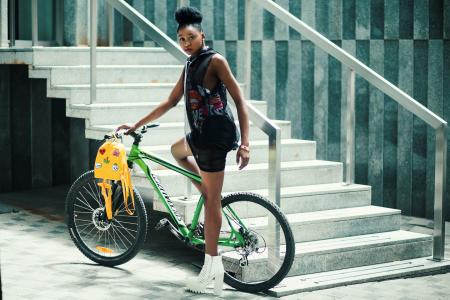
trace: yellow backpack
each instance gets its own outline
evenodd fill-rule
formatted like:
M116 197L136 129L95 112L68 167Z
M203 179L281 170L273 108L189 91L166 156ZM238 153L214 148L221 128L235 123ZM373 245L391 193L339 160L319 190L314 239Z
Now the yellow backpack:
M135 207L134 204L134 198L133 189L131 181L131 177L127 163L127 157L124 145L120 141L114 138L106 140L98 150L95 162L94 173L95 178L104 179L97 185L101 187L101 192L105 202L106 213L108 220L112 220L112 192L111 185L106 180L113 180L115 181L120 180L122 185L122 191L124 199L125 209L129 215L133 215ZM132 206L133 211L128 208L128 199L131 194Z

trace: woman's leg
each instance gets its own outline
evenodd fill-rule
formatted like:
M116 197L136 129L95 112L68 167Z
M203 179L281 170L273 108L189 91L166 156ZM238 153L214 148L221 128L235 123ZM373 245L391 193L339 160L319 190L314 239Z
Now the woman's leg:
M200 170L192 154L192 152L185 138L183 137L172 145L171 150L173 156L179 165L197 174L200 174L202 178L202 184L192 181L195 186L205 197L205 220L204 224L205 236L205 253L206 253L212 256L217 256L217 244L222 221L221 204L221 193L224 180L224 172L206 172Z
M205 209L204 229L205 241L205 261L201 271L196 278L187 278L186 285L189 290L199 293L204 293L208 284L214 279L214 294L220 295L222 291L224 278L224 267L222 261L222 257L218 255L218 249L217 245L222 221L221 192L224 180L224 171L214 172L207 172L200 170L200 174L202 178L201 188L205 201L204 205Z
M224 180L224 171L218 172L207 172L201 171L202 183L202 187L204 191L205 203L205 221L204 225L205 241L205 253L213 256L217 256L217 244L222 223L221 200L221 193Z
M191 150L187 142L185 136L176 142L171 146L171 151L172 155L178 163L178 164L184 168L197 174L200 174L200 170L194 158ZM192 180L192 182L200 192L202 192L201 188L201 184L198 183Z

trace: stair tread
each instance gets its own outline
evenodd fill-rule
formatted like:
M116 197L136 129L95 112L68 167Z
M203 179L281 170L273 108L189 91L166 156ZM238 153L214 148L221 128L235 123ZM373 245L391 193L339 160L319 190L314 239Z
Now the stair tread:
M137 47L115 46L111 47L97 46L95 50L102 52L150 52L152 53L156 52L167 53L167 50L161 47ZM31 49L29 48L25 48L35 52L50 52L54 51L65 52L89 52L91 47L85 46L67 46L49 47L45 47L35 47Z
M122 89L131 88L140 88L163 87L174 87L176 83L174 82L139 82L137 83L97 83L97 89L112 88L117 89L124 88ZM90 84L55 84L57 85L52 85L51 89L90 89ZM238 84L241 86L244 84L240 83Z
M281 162L281 169L284 170L303 168L314 168L324 166L338 166L343 163L338 162L318 160L305 160L303 161L293 161ZM225 172L240 172L244 171L248 172L251 171L268 170L268 163L257 163L253 164L249 163L244 170L238 170L238 165L225 165ZM166 169L162 170L153 170L153 173L158 176L183 176L171 170ZM140 177L144 177L146 175L137 172L133 175Z
M370 190L372 187L365 185L353 184L349 185L345 183L341 182L342 183L334 183L318 184L301 186L285 187L281 188L282 195L285 197L295 197L301 195L321 194L335 193L339 193L343 191L363 191ZM252 192L266 196L268 195L268 189L259 189L257 190L251 190L248 192Z
M370 205L372 206L366 206L346 208L335 209L301 213L285 214L290 224L299 224L316 223L354 219L358 219L362 218L383 216L400 215L400 210ZM257 226L263 226L267 225L266 217L251 217L249 218L243 218L250 224Z
M443 269L450 270L450 261L446 260L439 262L432 261L432 256L423 257L368 265L315 273L303 275L290 276L283 279L281 283L275 287L269 290L268 294L275 297L280 297L298 293L344 286L361 283L372 282L389 279L404 278L416 274L429 274L433 272L442 272Z
M167 68L180 69L184 68L182 64L169 64L163 65L149 64L147 65L97 65L96 69L120 69L118 68L125 69L154 69ZM49 65L39 65L33 67L33 70L50 69L90 69L90 65L59 65L55 66Z
M140 149L145 152L167 151L171 151L170 150L171 145L157 145L153 146L141 146ZM292 139L281 139L281 144L284 145L292 145L315 144L315 142L313 141L308 140ZM265 140L255 140L251 142L251 147L267 146L269 141ZM130 147L126 147L126 150L128 151L132 148Z
M161 87L171 87L175 86L175 82L173 83L163 83L160 82L156 83L97 83L97 89L108 88L113 88L117 89L124 88L138 88ZM57 84L59 85L54 85L53 84L52 89L88 89L90 88L90 84Z
M106 124L104 125L92 125L88 127L89 129L94 130L101 130L110 131L115 129L116 128L122 124ZM185 124L184 122L161 122L160 124L159 122L159 127L167 127L165 128L174 127L180 127L184 128ZM290 121L280 120L271 120L274 122L278 124L290 124ZM254 123L250 121L250 126ZM235 123L238 123L237 119L236 121L235 119ZM157 128L153 130L158 130Z
M337 193L343 193L365 191L370 191L371 187L366 185L354 184L348 185L345 183L342 182L338 183L333 183L319 184L299 186L285 187L281 187L280 190L281 198L287 198L310 195L330 194ZM177 196L172 198L172 200L184 202L189 203L197 203L199 195L195 190L190 199L186 200L184 196ZM245 192L253 193L261 195L267 197L268 193L268 189L260 189L256 190L246 190ZM223 192L222 195L225 196L236 192Z
M71 108L80 109L101 108L116 107L123 108L144 107L150 107L155 106L160 104L160 102L154 102L148 101L150 102L102 102L90 104L70 104ZM258 103L264 103L263 101L255 100L246 100L249 102L253 104ZM184 101L179 101L177 105L178 106L184 106Z
M360 249L370 245L383 244L394 244L400 242L415 240L431 240L432 236L424 234L401 230L392 231L347 237L299 243L299 247L297 247L296 253L329 252L334 250L344 248L353 249Z
M397 231L392 231L346 237L296 243L296 256L307 255L315 254L314 255L345 251L350 251L364 249L369 247L393 245L401 243L406 243L416 241L431 241L433 236L424 234L401 230L395 230ZM240 255L233 251L224 253L223 256L234 258L238 258ZM264 254L259 254L257 259L264 259ZM248 260L255 259L254 257L249 256Z

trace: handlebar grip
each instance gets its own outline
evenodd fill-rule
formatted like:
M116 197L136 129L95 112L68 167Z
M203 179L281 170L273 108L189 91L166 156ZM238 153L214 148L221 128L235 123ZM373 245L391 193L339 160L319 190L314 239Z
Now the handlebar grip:
M145 130L156 127L160 126L160 124L158 123L151 123L153 124L149 124L142 126L142 129L140 130Z

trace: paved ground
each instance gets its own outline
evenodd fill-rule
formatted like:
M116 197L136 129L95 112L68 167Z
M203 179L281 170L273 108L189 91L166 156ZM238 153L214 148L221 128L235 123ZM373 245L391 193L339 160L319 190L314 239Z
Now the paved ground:
M150 231L148 240L136 258L118 268L105 268L92 263L79 252L70 240L63 217L65 195L68 187L56 188L17 193L0 194L0 264L3 299L166 299L212 299L213 295L195 295L185 291L183 281L186 276L197 274L198 270L192 263L202 264L202 254L188 248L181 244L166 231ZM450 273L440 275L385 281L348 286L283 297L285 299L450 299ZM404 217L402 228L418 232L431 233L432 224L429 220ZM272 298L266 295L245 294L228 287L221 298L228 299L249 299ZM447 223L447 242L446 253L450 255L450 227ZM153 213L149 223L154 224L164 215Z

